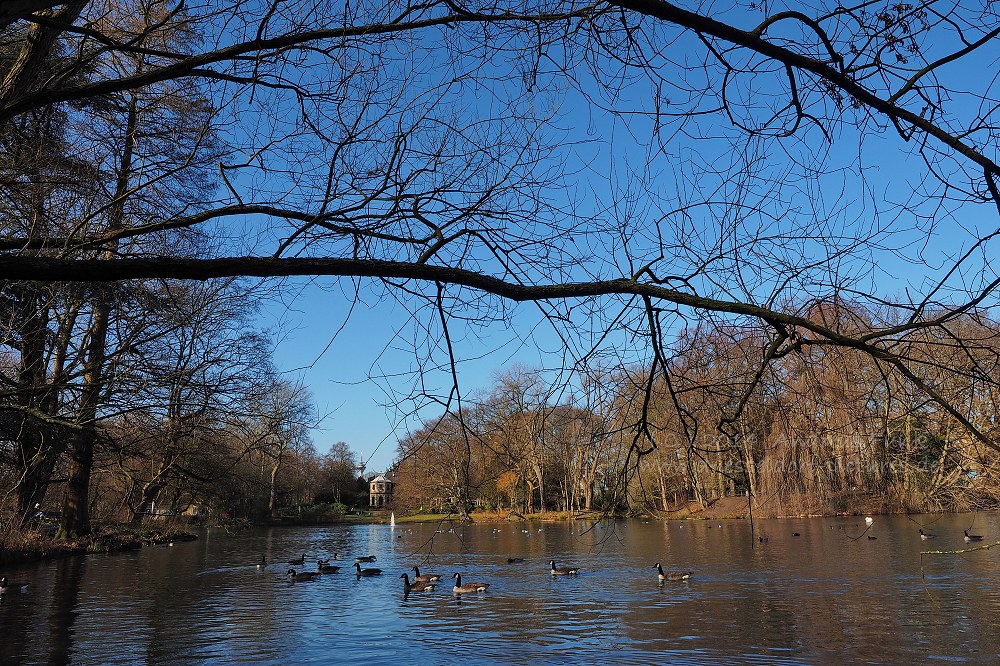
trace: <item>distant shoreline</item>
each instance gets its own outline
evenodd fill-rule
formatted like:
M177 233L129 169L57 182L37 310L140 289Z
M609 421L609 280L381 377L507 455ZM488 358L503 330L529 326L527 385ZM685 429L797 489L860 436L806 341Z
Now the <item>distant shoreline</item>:
M146 523L138 526L127 524L107 524L98 526L91 536L73 540L57 540L46 534L46 530L30 530L24 533L8 532L0 542L0 567L76 555L109 554L133 551L148 546L170 547L175 543L198 540L198 534L181 525ZM592 511L575 513L554 511L525 514L508 511L478 511L471 513L467 522L458 514L419 514L394 516L396 525L419 523L496 523L529 521L550 522L633 518L664 521L749 520L746 498L732 497L716 501L702 509L694 503L675 512L635 515L613 514ZM351 514L323 519L286 518L253 522L243 521L227 527L237 530L273 527L310 527L345 524L390 524L392 512L368 514ZM755 519L771 519L818 518L855 515L890 515L885 512L859 511L851 513L807 514L776 516L754 516ZM228 525L205 525L221 530Z

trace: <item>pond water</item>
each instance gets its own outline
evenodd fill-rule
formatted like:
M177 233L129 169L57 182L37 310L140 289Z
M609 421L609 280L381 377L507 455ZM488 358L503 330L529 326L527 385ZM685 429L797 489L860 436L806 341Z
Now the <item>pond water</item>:
M921 550L967 548L962 529L986 535L984 545L1000 539L997 514L876 517L867 534L861 517L758 521L756 527L768 542L757 542L747 521L627 521L342 526L273 529L237 534L207 529L198 541L119 555L78 557L3 571L11 581L30 584L25 593L9 591L0 604L0 664L397 663L456 664L460 663L771 664L888 663L943 661L995 664L1000 658L1000 548L953 555L922 555ZM491 583L488 592L455 597L450 579L434 591L403 596L401 574L415 564L425 573L453 574ZM339 553L343 572L293 584L284 575L290 565L254 566L261 556L283 563L304 553L309 563ZM354 556L375 554L382 576L358 579L353 572ZM691 570L690 580L659 584L653 564L659 560L666 568ZM548 560L583 567L578 577L550 577ZM917 533L920 526L938 538L923 542Z

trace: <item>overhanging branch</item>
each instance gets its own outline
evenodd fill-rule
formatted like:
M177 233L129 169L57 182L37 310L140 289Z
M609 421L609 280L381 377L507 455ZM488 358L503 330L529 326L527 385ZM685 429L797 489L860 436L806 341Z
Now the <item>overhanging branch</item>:
M670 23L744 47L792 67L810 72L826 80L861 103L885 115L895 123L904 122L933 137L990 173L1000 175L1000 166L980 151L921 116L896 104L897 96L883 99L857 82L850 74L820 60L796 52L772 43L752 32L744 31L701 14L686 10L663 0L610 0L610 4Z

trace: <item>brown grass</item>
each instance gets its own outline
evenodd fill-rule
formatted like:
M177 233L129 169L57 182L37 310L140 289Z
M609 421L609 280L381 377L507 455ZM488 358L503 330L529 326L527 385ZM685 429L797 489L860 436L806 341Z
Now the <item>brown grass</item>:
M197 534L168 525L145 524L137 526L125 524L104 524L96 527L92 534L82 538L70 540L53 539L36 530L6 530L0 537L0 564L11 564L76 554L121 552L138 549L145 545L160 544L197 539Z

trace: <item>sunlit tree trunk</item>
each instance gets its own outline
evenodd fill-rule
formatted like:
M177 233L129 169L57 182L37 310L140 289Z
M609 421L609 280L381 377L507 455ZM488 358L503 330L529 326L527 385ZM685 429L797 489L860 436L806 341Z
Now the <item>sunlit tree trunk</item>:
M279 448L278 452L271 467L269 477L269 491L268 512L271 518L279 518L277 480L283 459L283 448Z

